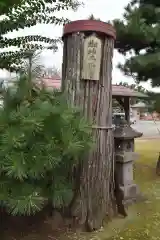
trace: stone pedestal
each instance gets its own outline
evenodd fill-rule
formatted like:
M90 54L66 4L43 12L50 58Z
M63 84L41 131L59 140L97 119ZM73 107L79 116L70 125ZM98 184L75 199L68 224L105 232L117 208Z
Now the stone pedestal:
M138 156L134 151L134 139L142 136L142 133L137 132L128 125L126 123L122 123L116 127L114 131L115 145L115 172L116 186L117 186L121 196L121 199L124 205L134 202L139 194L139 191L137 186L134 182L133 169L133 164L135 160L136 160Z

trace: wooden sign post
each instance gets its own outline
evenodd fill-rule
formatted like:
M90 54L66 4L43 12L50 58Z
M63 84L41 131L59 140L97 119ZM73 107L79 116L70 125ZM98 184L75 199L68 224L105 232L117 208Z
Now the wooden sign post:
M114 149L113 142L112 119L112 79L111 75L112 71L112 61L115 36L115 29L110 25L101 21L89 20L81 20L79 21L72 22L64 26L63 39L64 45L63 56L62 91L68 92L68 101L71 105L75 105L81 108L85 117L93 122L93 138L95 141L94 149L88 153L87 159L84 159L80 178L77 182L81 183L76 188L76 194L72 203L72 214L79 219L79 222L91 230L100 228L106 215L110 217L111 213L113 213L114 199L113 174L114 164L113 153Z
M97 37L93 35L91 35L84 40L84 45L83 50L84 48L83 55L83 64L82 75L82 79L91 80L99 80L100 78L101 57L102 51L102 41Z

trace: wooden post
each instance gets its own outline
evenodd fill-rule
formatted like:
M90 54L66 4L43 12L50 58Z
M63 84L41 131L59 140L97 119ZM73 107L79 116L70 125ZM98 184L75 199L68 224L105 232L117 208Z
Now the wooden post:
M130 97L126 96L125 98L124 96L124 107L125 115L125 119L129 125L130 123Z
M72 206L72 214L79 219L80 223L86 226L88 230L92 231L101 227L106 216L113 214L114 198L114 175L113 177L114 168L113 153L114 149L113 142L112 119L112 87L111 82L112 62L115 34L115 29L110 25L101 21L89 20L80 20L65 25L63 36L64 45L62 87L62 91L66 91L68 94L68 100L71 105L75 105L80 107L85 117L93 123L93 137L95 141L94 149L88 154L87 159L84 158L81 172L80 183L76 190L77 195L75 197Z

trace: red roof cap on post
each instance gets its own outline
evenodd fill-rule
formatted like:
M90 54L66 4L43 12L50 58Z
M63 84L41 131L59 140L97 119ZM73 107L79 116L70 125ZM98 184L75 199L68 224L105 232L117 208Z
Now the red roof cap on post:
M107 35L116 39L116 32L113 26L112 25L101 21L95 20L78 20L69 23L64 26L63 33L63 38L66 35L76 32L84 32L89 31L98 32Z

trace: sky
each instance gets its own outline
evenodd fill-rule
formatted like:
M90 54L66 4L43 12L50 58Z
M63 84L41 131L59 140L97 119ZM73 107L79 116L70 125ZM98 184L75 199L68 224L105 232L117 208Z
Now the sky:
M129 2L129 0L84 0L84 6L79 8L77 12L69 11L62 12L58 13L58 16L68 17L71 20L87 19L92 13L96 18L100 18L103 22L104 21L112 20L116 18L122 18L123 12L124 12L124 8ZM25 29L18 32L13 32L8 36L12 37L35 34L53 38L62 36L63 26L56 26L51 24L49 25L38 25L33 27L29 29ZM59 69L61 69L62 61L63 50L63 46L59 46L59 50L55 53L51 51L44 51L41 57L42 62L46 67L50 67L54 66ZM112 81L114 83L124 82L133 83L134 81L132 78L124 76L122 72L117 68L117 64L125 61L124 57L115 51L114 52L113 62ZM2 77L8 76L8 73L4 71L0 71L1 78ZM148 83L144 83L143 86L149 90L151 89L150 84ZM155 91L160 91L159 89L155 89Z

